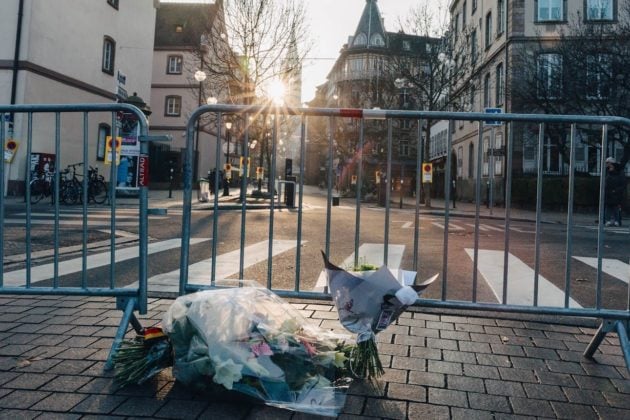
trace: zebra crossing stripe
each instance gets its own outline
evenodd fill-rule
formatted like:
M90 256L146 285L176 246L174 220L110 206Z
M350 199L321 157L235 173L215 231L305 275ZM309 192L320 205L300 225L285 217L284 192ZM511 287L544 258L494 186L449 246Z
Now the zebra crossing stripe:
M83 221L78 219L76 220L59 220L59 226L83 226ZM89 220L88 225L91 227L110 227L111 223L105 220L101 221L97 220ZM56 222L51 219L33 219L29 222L33 225L52 225ZM137 219L134 221L116 221L116 227L131 227L138 226L139 222ZM26 221L23 219L4 219L5 225L11 224L14 225L25 225ZM169 217L153 217L152 215L151 219L165 219Z
M384 244L380 243L364 243L359 248L359 260L369 263L380 267L384 262ZM388 248L388 262L387 266L391 269L396 269L400 268L405 247L404 245L390 244ZM320 273L313 291L319 292L323 292L327 282L325 271L322 270ZM340 266L342 268L352 267L354 264L354 251L350 256L346 258Z
M50 263L42 265L31 267L31 283L52 279L54 270L54 264ZM179 248L181 245L181 238L176 238L148 244L148 254L150 254ZM26 268L4 273L4 286L24 286L26 281ZM70 260L59 262L58 270L60 276L81 272L82 268L82 258L76 258ZM110 251L87 256L87 270L110 265ZM115 262L117 263L139 257L139 248L136 246L133 247L125 248L115 251ZM191 244L194 244L210 240L210 238L191 238Z
M239 272L239 267L240 249L237 249L217 256L215 278L221 280L227 278ZM180 269L166 273L164 273L153 276L148 279L148 287L149 291L165 292L178 292L179 288ZM212 259L210 258L190 265L188 269L188 284L201 285L210 285L211 281ZM252 245L247 246L244 251L244 268L267 261L268 255L268 239ZM295 240L273 240L273 256L279 255L296 247L297 243ZM126 287L137 287L137 283L135 283Z
M534 270L517 257L510 253L508 260L508 289L507 304L533 306L534 284ZM492 290L498 302L501 302L503 287L503 261L504 251L484 250L479 249L478 254L478 270ZM565 293L539 274L538 295L538 306L560 307L564 306ZM581 308L582 306L570 297L568 307ZM464 249L473 260L473 249L468 248Z
M626 284L630 283L630 264L627 264L617 259L602 258L602 271L607 274L612 276L626 283ZM573 258L586 264L596 269L598 262L597 258L589 257L583 257L573 256Z
M464 228L455 224L451 223L449 223L449 231L461 231L465 230ZM445 229L445 225L441 223L436 222L432 222L432 224L442 229L443 230Z

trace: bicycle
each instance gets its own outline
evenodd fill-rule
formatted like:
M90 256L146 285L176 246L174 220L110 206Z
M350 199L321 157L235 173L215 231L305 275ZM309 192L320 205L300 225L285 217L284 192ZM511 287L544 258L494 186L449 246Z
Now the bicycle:
M69 204L82 203L83 197L83 183L80 181L76 172L76 167L84 164L82 163L68 165L67 169L62 172L65 176L69 173L71 167L72 177L64 179L61 190L62 194L61 198L64 202ZM88 202L93 202L97 204L103 204L108 198L108 193L106 184L103 176L98 174L98 169L90 166L88 173Z
M52 171L46 170L38 174L37 177L31 180L29 185L30 195L30 200L31 204L36 204L44 198L50 196L51 198L51 204L54 204L54 168Z

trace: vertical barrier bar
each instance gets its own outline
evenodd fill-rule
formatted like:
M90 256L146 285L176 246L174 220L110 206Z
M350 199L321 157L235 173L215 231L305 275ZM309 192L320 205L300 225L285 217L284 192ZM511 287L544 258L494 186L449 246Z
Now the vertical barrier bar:
M359 121L359 139L357 153L359 158L358 161L358 172L356 188L355 217L355 228L354 251L354 265L356 268L359 264L359 252L360 230L361 202L361 195L363 172L362 174L363 160L364 138L364 120L362 117Z
M330 116L329 119L328 159L327 186L327 198L326 219L325 242L325 251L327 258L331 259L330 250L330 229L332 220L331 216L332 194L332 187L333 155L333 141L334 117ZM328 293L327 284L324 288L324 293Z
M56 159L54 171L54 218L53 243L54 249L53 288L59 288L59 249L60 209L60 172L59 167L61 160L61 152L60 133L61 127L60 116L60 112L56 111L55 114L55 151Z
M600 189L599 200L599 214L598 233L597 256L596 298L596 308L601 310L601 292L603 275L602 277L602 256L604 247L603 242L604 237L605 209L605 188L606 166L605 162L606 156L606 152L608 148L608 127L605 123L602 128L601 150L600 161L600 180L599 185Z
M88 113L83 111L83 169L82 198L83 196L82 205L82 251L81 256L82 272L81 287L86 288L87 286L87 256L88 228L87 206L88 202L88 175L87 171L88 167L88 150L89 146L88 137ZM115 231L112 231L110 235L115 236Z
M477 156L477 160L475 192L475 222L473 266L472 301L477 302L478 269L479 255L478 257L479 245L480 205L481 199L482 154L483 148L482 138L483 134L482 127L483 122L479 121L477 123L478 129Z
M146 314L148 309L148 214L148 181L139 186L139 264L138 309L141 314ZM148 141L140 141L140 159L145 158L147 166L149 163L149 149L150 145ZM140 136L144 136L148 135L148 124L145 116L142 113L139 117L140 132ZM150 176L148 169L144 176ZM131 320L135 319L132 312ZM188 198L190 203L190 192ZM191 191L190 187L187 191Z
M420 195L422 178L421 175L421 171L423 159L424 147L424 143L422 139L422 131L423 119L418 119L417 136L417 150L416 154L417 158L416 163L416 169L415 173L416 181L415 187L416 189L415 193L416 197L415 204L414 232L413 265L412 271L418 271L419 262L418 259L419 249L420 211L419 213L420 205Z
M110 165L110 178L111 182L110 187L110 228L111 232L110 243L110 261L109 286L112 290L115 285L115 261L116 243L115 239L116 225L116 189L118 181L117 178L117 163L119 155L116 152L115 142L117 141L118 133L118 122L116 116L116 112L111 112L112 124L112 141ZM120 118L125 118L122 114Z
M392 161L392 118L387 118L387 150L386 183L385 214L384 241L384 249L383 264L388 265L388 252L389 236L390 214L390 209L391 191L393 184L391 171Z
M192 195L192 170L191 163L193 160L193 154L194 122L198 116L188 121L186 129L186 144L183 171L183 180L184 184L183 199L182 224L182 242L180 256L180 268L179 291L180 296L186 294L186 286L188 282L189 256L191 227ZM219 142L219 137L217 137L217 145Z
M306 147L307 123L307 119L306 115L302 114L301 119L300 146L300 178L298 183L299 187L298 204L297 231L296 267L296 277L294 290L298 293L300 289L301 259L302 229L303 213L303 195L304 183L305 165Z
M4 199L5 195L4 181L5 177L4 173L5 171L4 150L5 144L5 128L4 113L0 113L0 144L2 145L3 151L2 162L0 162L0 198L3 202L0 202L0 240L2 244L0 247L0 264L4 264L4 239L5 203ZM0 275L0 289L3 285L4 277L4 269ZM26 184L27 188L28 190L28 184Z
M506 167L505 171L506 175L505 192L505 217L504 240L503 280L502 297L502 304L507 304L508 286L509 260L510 238L511 208L512 175L513 134L513 123L509 122L506 126L507 133Z
M218 221L220 214L218 203L219 179L222 135L223 119L223 113L218 111L216 120L217 130L217 134L215 168L214 198L213 217L212 245L211 248L211 286L215 287L216 277L216 270L217 248L219 240Z
M575 163L576 123L571 124L570 141L570 151L568 197L567 210L567 222L566 245L565 270L565 288L564 307L569 308L569 303L571 287L571 263L572 251L573 213L574 196L575 174Z
M239 279L243 280L244 274L245 242L246 234L246 222L247 200L247 180L249 175L248 171L249 147L249 114L245 113L243 117L243 123L245 127L242 146L243 154L243 161L242 166L240 169L242 173L241 182L241 190L240 194L241 204L241 226L240 239L239 262Z
M489 190L488 195L488 200L489 214L493 216L494 196L494 171L495 161L494 157L495 139L495 127L491 125L490 130L490 140L488 154L488 178L489 176L488 186Z
M25 186L26 190L26 212L25 219L26 238L25 236L26 244L26 287L27 289L31 287L31 279L32 275L31 271L32 259L32 242L31 231L32 225L31 220L32 216L31 195L30 182L32 181L30 163L27 165L26 178L26 182ZM30 158L32 151L33 121L33 116L32 112L28 112L27 131L27 148L26 152L28 157Z
M276 159L277 147L277 138L279 130L279 117L277 106L274 110L274 122L272 134L272 143L270 171L270 186L271 190L270 195L270 211L269 234L268 249L267 272L267 288L272 290L273 250L274 224L275 198L276 168L277 161ZM278 190L278 195L280 198L280 193Z
M448 235L448 230L450 217L450 200L451 178L452 152L451 154L452 142L452 135L453 121L449 119L448 122L446 156L445 174L444 195L444 221L442 267L442 280L441 299L446 301L447 291L448 267L448 244L449 240Z
M535 250L534 273L534 277L533 302L534 306L538 306L538 292L539 284L540 262L540 246L542 233L541 231L542 197L543 173L543 156L545 128L545 124L541 123L539 126L539 131L537 153L537 181L536 194L535 239Z

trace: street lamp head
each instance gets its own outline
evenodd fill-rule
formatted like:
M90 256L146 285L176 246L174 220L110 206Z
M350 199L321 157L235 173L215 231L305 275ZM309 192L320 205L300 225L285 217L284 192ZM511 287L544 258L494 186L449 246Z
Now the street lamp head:
M225 123L226 129L229 130L232 128L232 122L228 121L226 122Z
M399 89L403 88L406 84L407 80L404 78L398 78L394 80L394 85Z
M200 70L199 70L195 72L194 77L196 81L201 83L202 82L206 79L207 76L206 73Z
M208 97L206 102L207 102L208 105L213 105L218 103L218 99L215 97Z

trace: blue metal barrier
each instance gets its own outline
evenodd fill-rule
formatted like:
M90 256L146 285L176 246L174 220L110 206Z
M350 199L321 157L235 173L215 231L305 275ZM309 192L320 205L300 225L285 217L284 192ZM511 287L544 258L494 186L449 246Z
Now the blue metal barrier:
M216 270L217 260L217 245L221 240L218 219L222 211L235 211L222 209L215 194L212 221L213 235L211 268L207 273L210 283L196 284L188 278L191 219L193 141L196 124L201 117L210 114L215 117L217 138L222 137L222 122L227 115L249 121L260 116L274 115L271 137L270 179L275 179L279 120L283 117L300 118L300 174L304 174L307 123L311 118L328 118L327 199L325 228L325 242L318 245L330 256L333 186L334 127L337 119L347 118L358 121L358 138L355 143L358 166L358 185L362 185L363 173L364 124L369 120L383 120L386 126L381 137L387 148L384 162L386 183L392 178L393 121L407 119L417 123L417 141L418 149L416 167L415 216L413 243L413 270L419 269L420 220L424 215L420 213L420 164L429 158L423 155L425 147L421 128L423 124L443 120L477 122L476 169L474 192L475 205L472 286L470 301L447 299L450 286L448 268L451 173L447 169L444 174L444 202L443 223L444 227L440 299L419 299L417 305L425 307L584 317L604 319L602 326L585 352L585 356L591 356L607 332L618 330L626 362L630 367L630 346L627 339L630 316L630 298L626 310L605 308L602 304L602 269L604 197L604 177L600 177L599 202L599 225L597 229L597 269L595 306L587 308L569 307L574 221L574 209L576 126L583 124L601 126L601 150L608 150L608 127L618 126L630 127L630 119L610 116L464 113L454 112L305 108L296 109L225 105L201 106L193 112L187 126L187 152L184 162L184 202L179 293L183 294L210 287L218 287ZM550 124L563 124L570 126L571 154L570 160L566 242L564 303L562 307L543 306L538 302L541 249L542 154L546 127ZM512 174L515 128L527 123L537 125L539 154L537 162L535 239L533 246L535 253L534 295L532 305L508 304L508 291L511 284L508 274L512 196ZM506 162L503 273L503 287L497 303L479 301L477 294L478 286L479 240L483 177L481 171L483 158L482 137L487 128L483 123L506 124L507 138L505 149ZM296 255L293 290L273 288L272 282L274 234L274 191L270 192L269 213L269 233L266 286L282 296L315 299L331 299L326 289L322 292L301 289L301 245L303 240L302 223L304 179L301 175L298 184ZM392 192L389 185L385 190L383 262L388 263ZM243 273L247 226L245 216L248 210L247 199L240 202L241 219L240 238L239 279L243 279ZM356 202L354 249L355 266L359 255L362 196L358 187ZM453 123L449 123L444 167L451 168L451 151L453 143ZM245 122L243 145L249 145L250 126ZM220 142L216 141L216 168L220 167ZM600 169L604 167L604 153L599 158ZM489 206L493 205L492 191L489 191ZM246 162L248 147L244 147Z
M95 133L97 126L90 126L90 117L97 113L108 115L113 139L118 136L119 113L127 113L137 119L139 129L140 155L148 159L148 123L146 117L138 108L127 104L113 103L109 104L37 105L0 105L0 114L17 123L11 128L20 138L25 153L19 155L23 163L25 192L25 203L15 202L24 212L24 229L22 233L25 246L23 270L11 273L3 271L0 275L0 294L13 295L68 295L116 297L117 308L124 311L107 360L106 368L112 368L112 360L130 324L138 333L142 328L133 311L145 314L147 310L148 187L141 184L139 193L138 280L138 287L122 287L116 283L116 193L117 159L113 158L109 173L109 209L110 213L109 274L108 285L91 286L88 277L88 180L89 156L94 156L96 151L95 142L90 142L89 132ZM60 221L60 194L62 182L59 169L62 164L75 163L78 153L74 150L70 151L62 143L62 117L77 118L83 119L80 124L82 135L80 161L83 179L81 195L82 199L81 225L81 268L74 274L74 283L81 283L77 286L63 286L61 278L64 274L60 272L60 241L63 230ZM33 279L32 272L38 266L32 247L32 233L34 217L30 185L32 178L30 163L31 153L43 151L33 149L34 137L45 135L54 140L53 145L43 145L39 141L39 147L55 155L55 168L52 180L52 232L49 239L53 249L52 273L45 281ZM0 196L3 200L0 210L0 236L6 244L8 226L5 222L7 213L7 195L4 182L0 182ZM0 125L0 143L4 145L9 122L2 118ZM4 181L8 165L3 159L0 165L0 180ZM0 260L5 267L7 255L4 247L0 247ZM52 132L45 128L50 125L50 115L54 118ZM4 280L14 273L9 284ZM45 212L50 208L46 205Z

